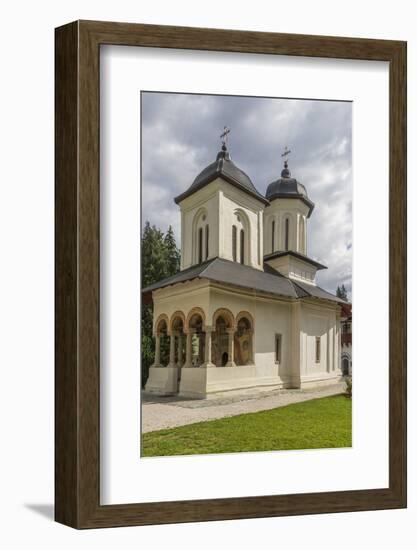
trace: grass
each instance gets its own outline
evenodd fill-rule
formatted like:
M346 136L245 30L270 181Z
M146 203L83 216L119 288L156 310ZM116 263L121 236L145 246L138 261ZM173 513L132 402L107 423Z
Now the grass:
M352 401L343 395L338 395L294 404L266 411L246 414L146 433L142 437L142 457L242 452L348 447L352 445L351 421L352 413Z

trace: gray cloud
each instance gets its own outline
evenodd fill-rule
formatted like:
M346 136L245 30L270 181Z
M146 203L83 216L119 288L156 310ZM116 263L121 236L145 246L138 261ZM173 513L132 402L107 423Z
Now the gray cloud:
M292 151L289 162L292 175L304 184L310 197L316 205L308 224L308 254L329 267L318 273L318 283L333 293L342 282L351 292L352 228L351 103L344 102L289 99L179 94L144 92L141 96L142 110L142 219L165 230L171 223L178 242L180 238L180 221L179 210L172 199L188 188L198 173L214 159L220 147L219 135L224 125L231 127L229 147L234 162L249 175L258 190L264 194L268 184L279 177L282 166L281 152L287 144Z

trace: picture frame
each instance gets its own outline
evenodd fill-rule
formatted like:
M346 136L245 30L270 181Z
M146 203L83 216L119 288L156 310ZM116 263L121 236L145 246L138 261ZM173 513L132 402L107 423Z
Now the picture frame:
M55 29L56 118L55 203L56 250L55 402L55 521L78 529L281 516L402 508L406 507L406 155L406 42L395 41L195 28L89 21L77 21ZM119 45L327 58L384 61L389 62L389 242L389 487L377 489L180 501L104 505L100 504L100 258L100 154L100 45Z

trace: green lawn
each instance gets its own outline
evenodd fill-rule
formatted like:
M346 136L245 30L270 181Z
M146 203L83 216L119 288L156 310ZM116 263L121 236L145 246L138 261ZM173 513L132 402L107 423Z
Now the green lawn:
M193 424L171 429L166 429L147 433L142 436L142 456L192 455L197 454L300 449L350 447L352 443L351 426L351 413L352 401L343 395L338 395L290 405L270 410Z

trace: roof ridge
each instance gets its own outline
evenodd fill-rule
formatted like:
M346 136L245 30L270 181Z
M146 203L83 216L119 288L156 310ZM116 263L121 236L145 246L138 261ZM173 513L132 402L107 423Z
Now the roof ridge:
M205 262L206 265L204 267L200 272L198 275L198 277L201 277L205 272L215 261L219 259L219 257L217 256Z
M307 290L302 287L290 278L288 276L288 279L292 285L295 289L295 291L298 297L300 297L298 291L299 291L305 295L312 297L313 295Z

